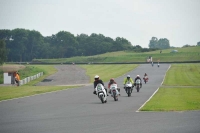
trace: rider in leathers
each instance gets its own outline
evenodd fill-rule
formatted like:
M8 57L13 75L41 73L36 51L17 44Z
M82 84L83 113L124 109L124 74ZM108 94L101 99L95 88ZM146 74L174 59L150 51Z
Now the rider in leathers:
M111 78L109 83L108 84L109 93L111 94L110 86L113 84L117 84L114 80L114 78ZM117 89L119 93L120 96L120 88L117 88Z
M142 81L139 75L138 74L136 78L135 79L135 83L137 79L140 79L140 88L142 88ZM133 84L136 86L136 83Z
M124 79L124 83L123 81L124 87L125 90L125 85L129 80L132 84L132 89L134 87L134 83L131 77L129 76L131 75L127 75L126 79L125 77Z
M100 77L97 75L93 78L95 79L94 84L94 90L93 94L96 94L96 90L95 89L98 83L100 83L104 86L104 84L102 80L98 78ZM107 89L104 87L105 89L107 94ZM107 95L108 97L108 94Z

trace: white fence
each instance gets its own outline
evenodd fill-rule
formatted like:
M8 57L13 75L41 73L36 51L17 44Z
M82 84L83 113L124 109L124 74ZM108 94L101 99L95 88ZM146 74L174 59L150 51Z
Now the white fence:
M23 79L21 80L20 80L19 84L20 86L26 84L31 81L36 79L42 76L43 76L43 72L41 72L37 74Z

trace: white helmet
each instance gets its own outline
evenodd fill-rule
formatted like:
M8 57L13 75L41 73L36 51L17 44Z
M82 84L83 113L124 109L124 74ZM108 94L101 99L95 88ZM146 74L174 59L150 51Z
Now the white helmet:
M99 79L99 76L97 75L95 75L94 79L97 80Z
M130 75L127 75L127 78L130 78Z
M98 74L97 76L96 74L94 78L99 78Z
M140 77L138 74L137 77Z

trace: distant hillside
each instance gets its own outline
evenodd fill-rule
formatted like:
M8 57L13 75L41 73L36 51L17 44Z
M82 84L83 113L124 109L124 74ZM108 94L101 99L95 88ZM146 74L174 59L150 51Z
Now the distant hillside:
M112 52L107 53L93 56L80 56L68 58L50 59L34 59L33 62L55 63L73 63L71 62L78 63L122 63L141 62L146 62L150 55L152 57L154 62L158 62L156 61L160 60L160 62L175 62L194 61L200 61L200 47L198 46L194 47L191 47L179 48L162 50L161 54L160 51L160 50L149 52L142 52L138 53L130 51L126 51ZM171 52L172 50L176 50L179 51L175 53Z

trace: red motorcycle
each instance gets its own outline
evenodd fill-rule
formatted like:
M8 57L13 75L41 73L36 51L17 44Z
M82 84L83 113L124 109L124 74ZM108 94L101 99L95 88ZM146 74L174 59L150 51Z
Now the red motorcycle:
M143 79L146 85L146 82L148 82L148 77L146 75Z

